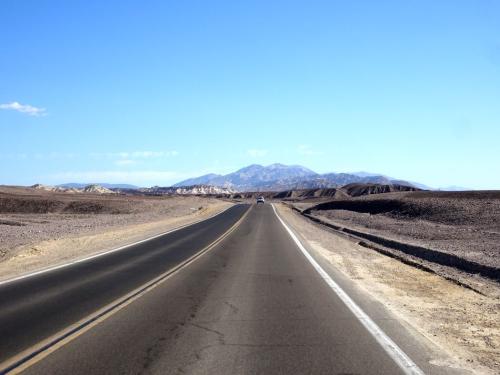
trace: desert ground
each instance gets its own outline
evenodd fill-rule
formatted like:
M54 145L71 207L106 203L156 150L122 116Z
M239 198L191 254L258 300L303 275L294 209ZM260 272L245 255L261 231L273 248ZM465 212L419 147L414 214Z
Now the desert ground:
M432 247L484 264L500 267L500 192L405 192L367 195L349 200L340 200L310 208L311 212L340 223L361 228L377 234L389 235L397 239L414 242L419 245Z
M500 192L446 192L404 191L374 186L351 186L347 188L316 191L296 191L262 194L276 203L280 213L310 249L351 280L355 287L382 304L400 320L421 334L447 356L436 355L432 362L441 366L468 369L471 373L500 374L500 285L498 280L500 263ZM211 216L231 206L231 200L197 196L149 196L114 194L81 193L75 194L16 187L0 187L0 280L63 263L134 242ZM404 244L416 246L493 270L489 277L433 262L432 256L419 258L393 248L383 252L384 246L376 243L372 247L349 233L363 233ZM253 202L257 192L234 197L246 202Z
M1 186L0 191L0 280L9 278L69 261L134 242L210 216L229 207L233 203L209 197L185 196L134 196L115 194L75 194L28 188Z
M412 329L417 331L438 348L432 362L439 366L469 370L472 374L500 374L500 301L498 297L500 289L498 283L492 286L496 292L486 295L464 287L435 273L425 271L360 245L358 241L327 229L322 225L312 221L287 205L281 204L278 209L282 216L300 236L302 242L318 256L323 258L344 275L361 291L382 304L401 321ZM344 211L338 216L333 212L328 212L329 217L342 218L345 222L347 217L354 222L355 213L348 216ZM422 223L416 228L426 228L432 226L421 219ZM380 219L386 221L399 219L388 217ZM465 237L461 239L465 245L470 237ZM414 233L410 228L403 233ZM444 357L438 353L448 353ZM393 224L392 229L400 227ZM460 242L455 238L454 243ZM373 222L378 222L374 217ZM409 222L408 227L413 227Z
M390 250L393 255L454 280L485 294L500 296L496 287L500 279L500 193L495 191L448 192L413 191L372 194L318 201L298 200L290 202L291 206L300 211L308 217L324 223L343 232L362 235L360 243L369 246L391 242L395 244ZM403 248L408 246L417 247L420 254L416 256ZM378 239L377 244L370 242L371 238ZM443 258L439 262L436 258Z

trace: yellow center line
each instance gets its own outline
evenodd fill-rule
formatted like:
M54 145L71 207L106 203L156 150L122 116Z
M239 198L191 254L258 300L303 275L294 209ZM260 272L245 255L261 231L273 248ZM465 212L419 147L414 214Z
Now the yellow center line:
M224 233L214 241L186 260L155 278L86 317L74 324L43 340L0 364L0 374L18 374L78 337L105 320L158 286L185 268L217 245L237 228L250 212L253 207L252 205L236 223L235 223Z

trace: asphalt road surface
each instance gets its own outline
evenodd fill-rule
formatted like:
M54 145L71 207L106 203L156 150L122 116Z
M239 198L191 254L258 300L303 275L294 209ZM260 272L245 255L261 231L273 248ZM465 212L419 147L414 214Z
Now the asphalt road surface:
M57 349L44 352L25 368L20 367L27 374L346 374L402 374L402 370L327 284L299 250L269 204L252 206L238 205L211 219L163 236L93 260L9 284L0 287L0 362L35 344L44 338L79 320L193 255L220 236L243 217L234 230L215 246L146 293L111 314L97 324L74 335L73 339L57 344Z
M234 224L248 209L249 205L238 205L212 218L142 243L84 262L14 282L0 285L0 363L55 333L87 316L103 306L126 294L188 258L218 238Z

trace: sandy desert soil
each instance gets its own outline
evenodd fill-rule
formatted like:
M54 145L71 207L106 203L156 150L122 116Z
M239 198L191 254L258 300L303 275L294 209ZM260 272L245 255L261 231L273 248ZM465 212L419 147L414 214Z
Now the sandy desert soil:
M350 278L356 286L383 304L402 321L408 324L441 349L445 356L436 355L431 362L437 365L468 370L475 374L500 374L500 301L496 298L484 296L455 284L437 275L420 270L361 246L355 242L328 231L285 206L279 205L280 214L301 236L313 250L325 258L337 269Z
M0 280L68 261L127 244L208 217L229 207L232 203L208 197L185 196L167 197L148 197L116 195L54 193L22 188L0 187Z
M320 216L340 225L404 242L442 251L488 266L500 267L500 191L478 191L476 192L409 192L377 194L344 200L333 201L309 208L311 214Z

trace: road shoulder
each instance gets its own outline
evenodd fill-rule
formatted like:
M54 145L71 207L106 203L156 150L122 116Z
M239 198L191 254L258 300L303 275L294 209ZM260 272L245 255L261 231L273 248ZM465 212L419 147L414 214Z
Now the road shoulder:
M277 205L281 217L306 241L308 246L320 257L343 275L362 293L381 304L406 326L418 333L424 340L431 344L433 356L430 360L431 364L446 369L454 369L483 374L495 374L500 370L500 334L498 304L497 299L480 295L446 280L436 275L418 269L359 245L355 242L330 232L300 216L284 205Z
M0 263L0 281L11 279L19 276L60 265L105 252L156 236L163 233L209 218L231 207L233 203L222 201L208 205L203 209L186 215L156 219L143 223L113 226L91 233L79 235L63 235L57 239L47 240L32 244L25 245L15 249L15 255L5 260Z

